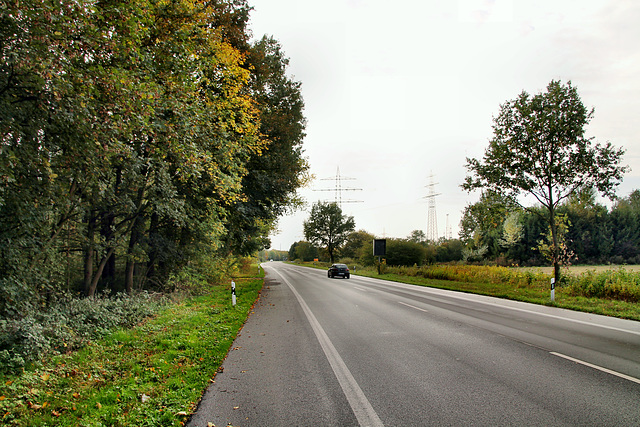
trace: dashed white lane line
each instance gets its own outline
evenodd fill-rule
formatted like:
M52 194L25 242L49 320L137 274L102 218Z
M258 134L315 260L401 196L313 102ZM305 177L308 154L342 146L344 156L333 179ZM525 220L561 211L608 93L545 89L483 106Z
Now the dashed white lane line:
M640 379L612 370L577 359L560 353L554 352L550 352L550 354L560 357L585 366L616 376L636 383L640 384Z
M402 302L399 301L398 303L411 308L424 312L428 312L428 310L417 307L406 303Z

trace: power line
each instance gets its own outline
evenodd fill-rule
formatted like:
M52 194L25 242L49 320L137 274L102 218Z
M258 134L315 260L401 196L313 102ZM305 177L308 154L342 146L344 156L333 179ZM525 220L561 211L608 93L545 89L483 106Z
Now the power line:
M342 195L342 191L362 191L362 188L357 188L345 187L342 183L343 181L354 180L356 178L345 177L340 175L339 165L337 168L336 176L334 177L320 179L323 181L334 181L335 184L333 188L329 188L315 189L313 191L334 191L335 202L341 208L343 203L363 203L363 200L343 200Z

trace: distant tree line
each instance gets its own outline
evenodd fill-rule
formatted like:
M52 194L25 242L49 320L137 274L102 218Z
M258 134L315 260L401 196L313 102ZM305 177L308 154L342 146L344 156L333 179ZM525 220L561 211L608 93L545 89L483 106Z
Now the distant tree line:
M387 238L385 262L389 265L423 265L437 263L444 263L463 260L464 245L460 239L443 239L438 242L428 242L421 230L415 230L406 238ZM343 245L336 249L333 257L341 262L354 263L363 266L375 266L376 260L373 255L373 241L376 236L364 230L359 230L348 233L345 238ZM289 260L312 261L316 259L327 262L332 261L326 248L316 246L308 241L299 241L292 244L288 254Z
M270 249L268 250L262 250L258 252L258 258L260 262L271 261L288 261L288 252L279 250Z
M549 265L551 241L549 226L543 207L532 207L526 210L502 194L484 190L478 202L468 205L462 213L460 239L442 239L437 242L427 241L425 233L415 229L407 238L387 238L387 254L384 259L388 265L406 266L453 262L532 266ZM635 190L626 197L616 199L610 208L596 202L595 190L586 188L571 195L557 208L559 242L562 264L640 264L640 190ZM364 230L348 232L343 244L336 251L336 259L366 266L374 265L373 242L376 236ZM311 261L315 259L330 261L326 248L306 241L299 241L292 244L288 254L289 260Z
M0 11L0 317L17 318L67 292L92 296L103 290L165 289L169 280L185 269L226 256L251 254L269 246L268 236L278 216L299 202L294 191L306 181L308 166L301 153L305 124L300 85L285 75L288 63L277 41L266 37L252 44L247 26L250 9L246 0L104 1L47 2L29 0L5 3Z
M610 209L596 202L594 190L584 189L568 198L557 210L562 263L599 264L640 264L640 190L633 191L629 196L617 199ZM465 259L469 261L494 260L501 264L538 265L549 264L548 250L550 237L549 227L542 216L541 208L522 209L500 194L485 190L478 202L465 208L461 224L461 238L465 244Z

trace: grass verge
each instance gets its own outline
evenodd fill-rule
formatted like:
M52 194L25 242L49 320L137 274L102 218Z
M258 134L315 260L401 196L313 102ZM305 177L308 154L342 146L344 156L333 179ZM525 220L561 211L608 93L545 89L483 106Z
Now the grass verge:
M0 386L0 424L11 426L179 426L185 423L220 366L258 296L263 283L262 277L236 279L237 306L231 306L231 285L214 286L208 295L189 299L170 305L156 316L129 330L120 330L101 340L91 343L81 350L45 361L39 368L27 371L20 376L3 377Z

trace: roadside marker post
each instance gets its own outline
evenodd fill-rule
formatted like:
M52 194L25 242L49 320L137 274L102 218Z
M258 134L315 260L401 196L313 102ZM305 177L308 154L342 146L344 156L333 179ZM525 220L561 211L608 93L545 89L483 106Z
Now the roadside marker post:
M235 306L236 304L236 293L235 282L233 281L231 281L232 302L232 305Z
M555 278L551 278L551 301L554 302L555 296Z

